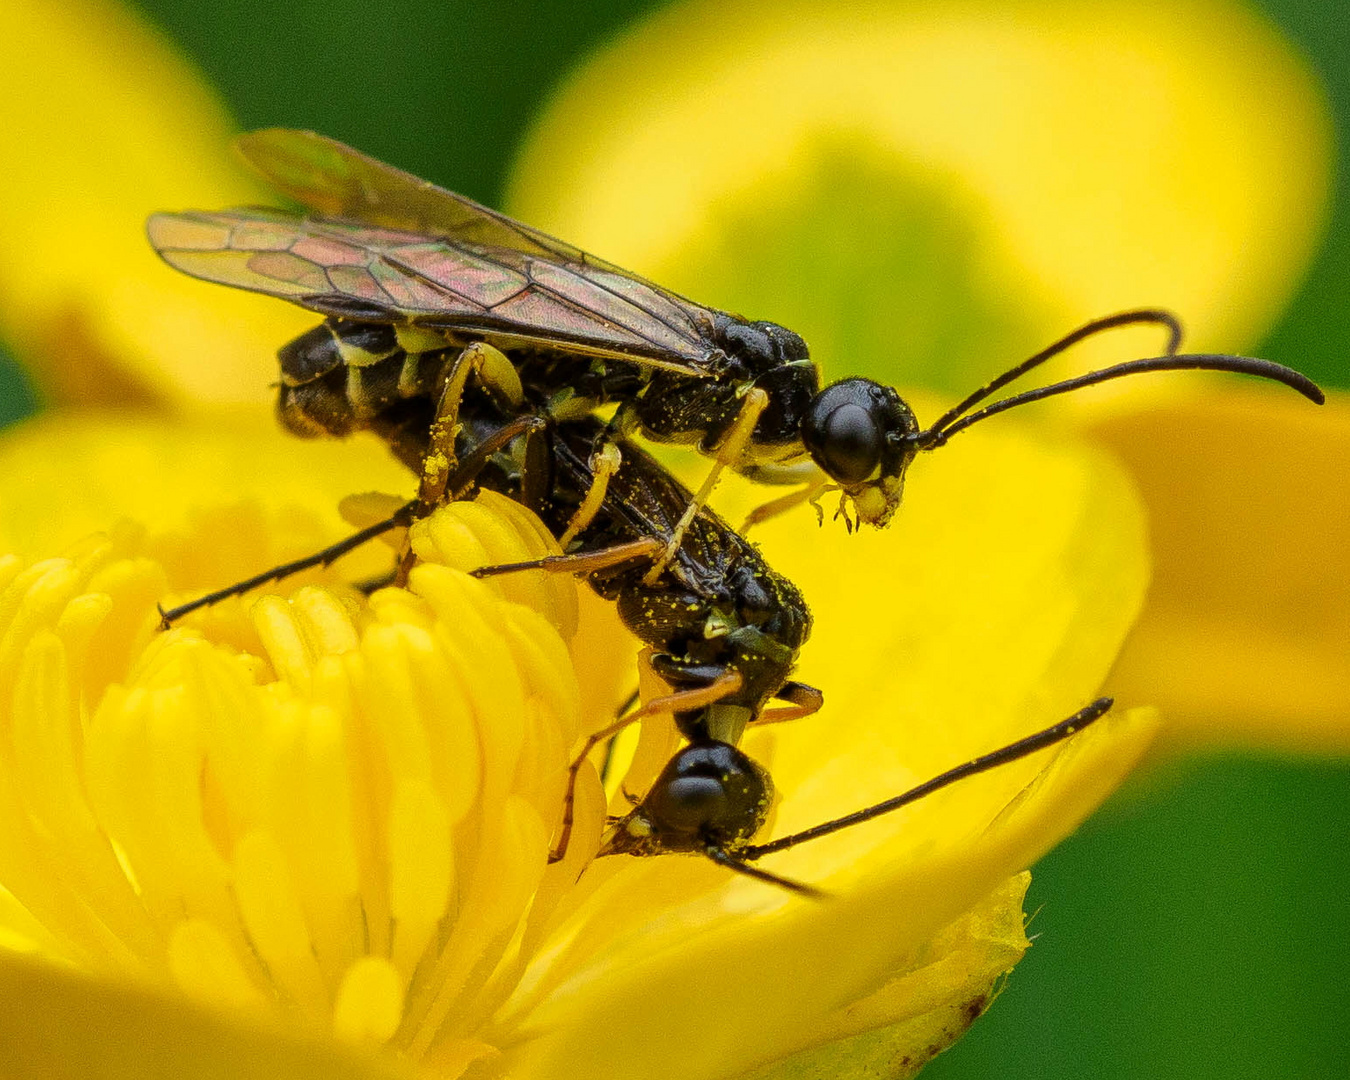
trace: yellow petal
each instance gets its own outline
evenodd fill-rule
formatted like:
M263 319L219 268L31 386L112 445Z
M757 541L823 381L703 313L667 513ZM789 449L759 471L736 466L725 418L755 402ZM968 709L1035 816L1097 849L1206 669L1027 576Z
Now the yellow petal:
M1030 944L1025 937L1021 909L1030 874L1024 872L998 887L983 905L944 929L932 951L934 959L914 972L897 976L871 996L837 1011L812 1036L812 1049L752 1073L746 1080L867 1080L879 1076L898 1079L911 1076L961 1036L992 1002L997 993L973 988L994 986L1018 961Z
M991 943L970 920L1017 928L1019 890L999 889L1104 798L1144 750L1155 722L1137 713L1103 723L1058 753L1024 760L873 823L774 857L771 868L831 889L829 902L809 902L696 859L603 859L573 888L578 863L545 864L569 742L581 727L558 632L503 599L503 590L431 561L413 571L412 591L380 590L364 606L288 583L253 605L223 605L190 629L154 634L153 601L181 574L222 578L224 542L261 553L237 514L179 525L193 496L226 497L265 477L262 521L287 519L273 499L321 509L359 473L312 474L255 427L78 423L34 422L9 438L15 461L61 460L67 490L161 514L184 534L164 568L127 555L144 542L133 531L26 570L6 562L1 610L15 613L0 650L0 702L18 702L8 745L47 772L85 760L83 782L0 785L61 842L63 874L43 874L46 851L31 828L0 831L5 876L68 955L104 970L147 972L220 1009L265 1011L278 989L310 1019L352 1041L390 1039L404 1053L455 1068L474 1058L483 1075L725 1076L863 1036L915 1053L953 1035L1019 947L1011 931ZM982 431L917 467L912 503L895 530L856 536L781 519L763 528L764 550L817 599L817 630L801 673L826 689L827 709L806 721L754 733L746 748L771 766L782 790L776 834L849 811L1066 716L1094 695L1140 603L1146 574L1139 509L1122 474L1093 453ZM423 555L466 567L548 539L518 517L458 504L410 530ZM0 470L9 489L57 519L71 511L47 483L25 493L22 470ZM571 624L556 581L510 591ZM82 756L72 747L71 702L92 715ZM123 628L118 649L100 647L101 620ZM466 711L492 721L456 734L452 714ZM299 453L361 450L275 440ZM39 776L1 755L14 776ZM719 996L706 993L708 972L718 972ZM598 819L599 796L578 805ZM761 491L730 491L748 505Z
M1233 741L1310 750L1344 750L1350 742L1345 720L1350 707L1350 501L1345 464L1350 458L1350 401L1335 395L1322 410L1311 410L1280 395L1253 390L1119 414L1093 428L1127 463L1148 504L1155 557L1154 582L1146 614L1131 637L1111 679L1126 700L1157 702L1173 721L1168 736L1181 742Z
M308 535L297 546L350 531L336 512L339 499L357 489L409 493L411 478L378 443L364 438L303 442L283 433L265 409L241 409L237 412L219 412L196 424L113 414L45 414L0 434L6 468L0 472L0 548L25 553L57 551L123 517L153 524L167 550L175 530L182 530L212 507L252 505L288 518L295 526L303 506L312 516ZM237 577L247 576L265 566L266 552L235 550Z
M333 1043L281 1028L194 1007L185 1000L130 986L103 984L78 973L0 952L0 997L10 1006L0 1011L0 1075L68 1080L94 1075L135 1077L139 1080L181 1080L186 1077L227 1076L235 1080L272 1080L276 1078L339 1080L392 1080L412 1077L415 1071L392 1058L359 1054Z
M544 610L523 609L496 584L467 576L483 549L512 562L558 552L551 537L514 504L488 491L473 503L453 503L409 531L466 538L460 545L418 543L425 556L405 589L336 593L287 581L255 601L227 605L160 631L154 602L183 583L145 553L156 541L131 528L78 545L68 557L0 562L0 886L27 910L8 933L101 980L85 998L120 993L129 1010L142 1006L143 986L193 999L221 1012L386 1047L390 1056L467 1061L493 1053L469 1019L489 1015L511 990L517 950L546 875L549 835L560 819L568 752L580 727L575 669L552 611L573 614L562 592L577 585L563 576L526 595ZM230 530L184 527L198 573L222 574L212 557L234 544L261 549L238 520ZM138 1050L81 1046L83 1057L111 1069L154 1052L136 1027ZM37 1070L50 1075L76 1054L63 1046L43 1054L20 1042ZM182 465L123 474L122 486L155 488ZM122 632L113 649L98 648L105 623Z
M102 0L14 0L6 5L5 33L0 40L0 128L6 135L0 194L0 331L33 368L40 384L58 401L265 402L277 345L313 321L291 308L192 282L162 264L145 240L144 220L154 210L260 202L267 196L228 155L232 122L198 75L159 33L142 23L128 7Z

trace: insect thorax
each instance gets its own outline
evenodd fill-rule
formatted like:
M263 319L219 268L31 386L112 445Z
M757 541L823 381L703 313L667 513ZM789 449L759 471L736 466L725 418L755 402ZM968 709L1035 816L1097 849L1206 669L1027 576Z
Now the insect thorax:
M713 321L713 342L721 352L710 365L708 379L662 370L654 371L643 394L633 403L633 411L644 434L654 440L699 446L706 452L719 443L741 410L746 392L753 387L767 392L769 404L758 420L743 468L790 462L804 453L800 433L801 421L820 388L819 374L800 335L771 322L750 322L722 313Z

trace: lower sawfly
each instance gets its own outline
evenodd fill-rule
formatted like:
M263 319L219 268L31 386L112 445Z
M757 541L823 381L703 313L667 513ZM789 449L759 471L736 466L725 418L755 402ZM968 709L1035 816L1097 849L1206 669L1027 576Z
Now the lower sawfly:
M646 572L687 503L689 491L640 448L621 442L622 466L608 480L603 498L589 512L586 503L597 487L595 447L608 445L603 425L588 417L534 427L522 439L544 442L546 453L522 452L483 472L482 483L527 502L530 489L549 493L535 508L555 534L576 531L576 549L567 555L481 568L477 577L539 569L580 573L601 596L613 601L624 624L652 650L649 663L672 689L590 736L573 762L562 824L554 855L559 858L569 839L576 772L593 749L632 722L657 712L671 712L685 742L627 814L610 822L597 855L698 853L729 869L810 896L819 891L754 865L758 859L888 813L948 784L1013 761L1069 737L1107 712L1112 701L1102 698L1046 730L968 762L892 799L765 844L753 843L767 816L775 790L768 771L737 747L746 727L809 716L824 704L821 692L789 678L811 628L810 614L798 588L767 565L757 549L709 509L698 514L674 557L652 582ZM478 446L496 442L505 420L483 418L494 409L466 408L466 429ZM551 469L547 484L531 482L531 464Z
M949 783L1021 758L1070 736L1108 711L1110 699L1101 699L1051 728L959 766L910 791L850 815L765 844L753 843L770 810L774 789L769 773L737 746L748 726L808 716L823 704L822 693L790 677L811 628L811 616L799 589L768 565L758 550L711 510L701 512L654 583L646 573L689 500L689 491L642 449L622 439L617 445L623 465L611 473L597 447L611 446L604 424L590 415L566 420L504 409L483 392L469 390L464 400L457 451L461 464L447 486L452 496L467 496L476 486L498 491L534 509L556 535L574 533L570 553L529 562L482 567L477 577L540 570L580 574L600 596L614 602L622 622L651 649L650 664L672 689L590 736L572 762L562 822L552 856L561 859L570 839L576 774L593 749L628 725L654 714L670 712L685 743L628 813L610 822L598 855L698 853L729 869L810 896L818 890L753 865L760 858L895 810ZM319 553L185 606L192 607L338 557L356 545L417 517L415 500L390 517ZM415 467L426 453L429 402L386 414L380 430L400 458ZM185 613L182 608L164 613L171 620Z

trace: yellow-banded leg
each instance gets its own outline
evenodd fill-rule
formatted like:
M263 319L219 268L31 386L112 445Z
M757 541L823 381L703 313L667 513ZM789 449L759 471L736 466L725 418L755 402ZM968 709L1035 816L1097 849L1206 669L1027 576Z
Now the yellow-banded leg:
M468 379L472 374L496 398L514 408L523 400L523 391L518 374L508 357L498 349L484 342L475 342L464 348L446 370L434 417L430 427L427 451L423 459L417 498L418 508L417 517L425 517L445 500L447 485L457 466L455 443L459 428L458 414ZM400 557L394 584L404 586L415 559L410 549L406 548Z
M602 506L608 490L609 481L618 470L622 462L622 454L618 445L606 440L592 456L589 463L592 471L592 479L584 498L569 521L563 533L558 539L559 546L565 550L580 532L589 526Z
M769 402L768 394L757 386L747 392L736 418L715 450L711 469L669 537L664 552L655 561L642 581L646 586L654 584L676 553L689 526L708 500L724 468L738 464L750 443L756 425Z

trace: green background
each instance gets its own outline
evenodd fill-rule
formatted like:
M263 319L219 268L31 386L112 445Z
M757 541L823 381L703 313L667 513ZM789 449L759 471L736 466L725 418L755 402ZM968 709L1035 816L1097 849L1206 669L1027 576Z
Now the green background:
M1030 903L1037 942L988 1016L924 1074L931 1077L1350 1077L1350 1010L1347 1005L1350 916L1350 770L1338 764L1229 757L1190 763L1136 785L1037 867ZM534 0L389 2L373 10L366 0L302 0L282 5L254 0L207 6L198 0L145 0L141 9L179 42L226 98L243 128L279 125L314 128L487 202L498 202L512 151L540 104L573 64L619 28L660 4ZM1302 291L1258 354L1288 362L1333 385L1350 386L1350 200L1342 196L1325 247ZM1350 5L1344 0L1272 0L1260 5L1311 58L1334 98L1341 141L1350 130ZM0 424L31 410L33 402L13 366L0 361ZM1348 164L1341 157L1337 185L1345 193Z

